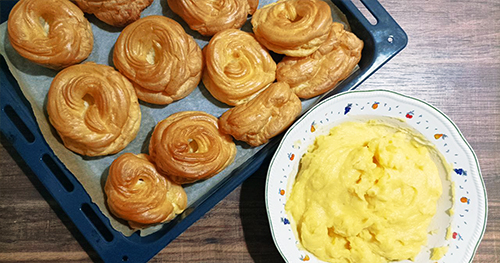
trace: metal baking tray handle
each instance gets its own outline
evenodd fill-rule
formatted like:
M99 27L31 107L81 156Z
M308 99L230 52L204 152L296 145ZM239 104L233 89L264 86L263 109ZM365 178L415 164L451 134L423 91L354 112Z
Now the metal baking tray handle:
M362 57L358 65L360 68L345 80L335 89L324 96L322 100L340 92L351 90L356 88L365 80L393 57L406 47L408 41L408 37L404 31L378 1L374 0L332 0L333 3L345 14L351 28L351 31L364 41L364 48L362 53ZM358 1L365 7L367 12L377 21L372 24L368 19L352 1Z

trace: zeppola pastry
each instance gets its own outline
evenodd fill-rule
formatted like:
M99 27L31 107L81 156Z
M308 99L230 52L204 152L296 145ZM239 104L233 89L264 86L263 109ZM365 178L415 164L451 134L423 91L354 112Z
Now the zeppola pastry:
M265 143L270 139L283 131L292 124L302 109L301 101L291 90L287 84L283 82L277 82L272 84L268 88L253 99L245 104L239 105L225 112L219 119L219 123L221 131L231 135L237 140L244 141L253 146L258 146Z
M79 7L86 13L93 14L100 20L112 26L119 27L125 26L139 19L142 11L151 4L154 0L74 0Z
M330 5L320 0L283 0L265 6L257 10L252 17L251 22L256 39L269 49L277 53L298 57L308 56L319 48L320 45L327 39L332 21Z
M82 155L91 156L98 156L116 153L123 149L136 137L140 125L141 113L138 101L132 85L127 79L114 69L108 66L89 62L82 64L74 65L59 72L52 81L48 94L47 109L50 122L57 132L67 148Z
M175 182L181 184L191 183L203 179L208 179L221 171L233 162L236 152L236 147L230 135L223 134L219 129L217 118L207 113L198 111L186 111L173 114L157 124L151 137L149 148L149 153L159 172L166 175Z
M113 60L115 67L133 83L139 99L149 103L165 105L185 97L195 89L200 81L203 64L202 53L197 43L184 30L175 20L162 16L149 16L140 19L124 28L117 40L113 54Z
M93 49L93 33L89 22L84 16L83 12L74 4L68 0L19 0L9 14L8 25L8 35L11 45L20 55L29 60L45 67L58 70L80 62L87 58Z
M247 21L247 16L253 14L257 8L259 0L210 0L168 0L168 4L171 10L177 14L188 24L190 28L206 36L211 36L220 31L231 28L238 29Z
M337 83L349 76L361 58L361 54L363 47L363 41L358 38L352 33L345 30L343 25L339 23L333 23L329 36L326 42L322 44L318 50L309 56L301 58L291 57L286 57L278 64L277 75L277 80L288 83L295 93L301 98L307 99L325 93L334 88Z
M210 93L218 100L232 106L244 103L253 98L275 80L276 68L276 64L266 49L254 38L253 34L236 29L228 29L214 35L203 51L205 60L205 67L203 75L203 83Z
M169 221L179 214L184 211L187 206L187 196L182 186L174 183L158 173L153 163L150 162L148 155L144 154L135 155L131 153L124 153L112 162L109 171L105 186L105 191L107 198L107 203L111 213L120 218L128 221L130 227L134 229L139 229L149 225L161 223Z

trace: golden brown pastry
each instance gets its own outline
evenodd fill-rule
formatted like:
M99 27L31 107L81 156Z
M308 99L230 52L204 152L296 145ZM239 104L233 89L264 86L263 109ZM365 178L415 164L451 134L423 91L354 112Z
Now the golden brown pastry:
M253 16L251 22L256 39L269 49L277 53L298 57L308 56L319 48L319 47L327 38L332 21L331 10L328 4L320 0L283 0L276 3L272 3L261 8L256 11Z
M247 103L237 106L225 112L219 119L219 123L221 131L231 135L237 140L244 141L253 146L258 146L267 142L271 138L280 133L292 124L302 109L301 101L291 90L288 84L281 82L277 82L270 85L269 88Z
M105 186L105 191L107 198L107 203L110 210L115 216L128 221L130 227L134 229L139 229L154 224L162 223L170 220L185 210L187 206L187 196L184 190L180 185L173 183L165 177L159 174L154 165L149 159L149 155L143 154L135 155L131 153L124 153L116 159L111 164Z
M90 24L84 16L83 12L74 4L68 0L47 0L43 1L35 0L20 0L13 8L9 14L8 25L8 35L11 45L20 55L29 60L40 65L57 70L80 62L89 56L93 48L93 35Z
M126 147L136 136L140 126L141 114L139 104L132 85L127 79L114 69L108 66L89 62L82 64L74 65L59 72L52 81L48 94L47 107L50 122L56 130L67 148L77 153L88 156L98 156L116 153Z
M206 65L203 75L203 83L208 90L216 99L229 105L236 105L244 103L253 98L275 80L276 68L276 64L265 47L258 43L252 34L236 29L228 29L218 33L214 36L203 50Z
M295 93L301 98L307 99L325 93L334 88L338 82L348 77L361 58L361 54L363 47L363 41L358 38L352 33L344 30L344 26L339 23L333 23L327 41L315 52L309 56L301 58L286 57L278 64L277 75L277 80L288 83Z
M139 19L142 11L150 5L154 0L74 0L79 7L86 13L93 14L100 20L112 26L119 27L125 26Z
M191 183L200 180L210 178L224 169L233 162L236 152L236 147L231 136L221 133L218 127L218 122L217 118L207 113L198 111L186 111L173 114L157 124L151 138L149 148L149 153L159 172L166 175L175 182L179 184Z
M113 54L113 60L115 67L133 83L139 99L150 103L164 105L188 96L196 88L201 78L203 63L201 50L192 37L188 35L180 25L172 19L161 16L150 16L140 19L124 28L117 40Z
M218 32L231 28L238 29L246 22L247 16L253 14L257 8L259 1L257 0L168 0L168 4L171 10L178 15L188 24L190 28L206 36L211 36Z

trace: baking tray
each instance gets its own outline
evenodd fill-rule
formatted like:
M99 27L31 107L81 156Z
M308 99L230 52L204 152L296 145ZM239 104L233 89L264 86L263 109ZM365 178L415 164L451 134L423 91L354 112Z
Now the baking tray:
M247 178L259 169L264 160L273 154L281 138L280 136L273 139L265 146L242 165L233 170L231 175L217 185L207 194L189 207L180 215L153 234L143 237L137 232L128 237L117 231L110 225L109 220L91 200L84 188L55 155L44 139L39 129L29 103L24 97L16 81L10 72L3 57L0 56L0 122L0 130L7 138L57 203L104 262L146 262L150 259L243 182ZM354 89L405 47L408 40L405 33L377 0L359 0L358 5L367 7L361 12L351 0L331 0L346 16L354 33L364 41L364 47L358 69L334 90L321 98L318 102L336 93ZM11 9L17 1L0 1L0 23L5 22ZM377 21L373 25L362 13L369 11Z

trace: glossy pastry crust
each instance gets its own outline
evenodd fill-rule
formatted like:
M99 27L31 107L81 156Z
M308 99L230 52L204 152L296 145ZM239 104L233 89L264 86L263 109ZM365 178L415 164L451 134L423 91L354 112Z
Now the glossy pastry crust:
M264 47L254 38L253 34L236 29L229 29L215 34L203 50L205 61L205 67L203 75L203 82L205 86L214 97L218 100L232 106L241 104L246 102L253 98L275 80L276 68L276 64L265 47Z
M136 136L140 125L141 113L138 101L131 83L123 76L111 67L88 62L83 64L74 65L59 72L53 80L48 93L47 110L50 122L56 130L65 146L69 149L82 155L91 156L99 156L117 153L128 145Z
M237 106L225 112L219 119L219 123L221 131L231 135L237 140L244 141L253 146L258 146L267 142L271 138L282 132L291 125L301 111L302 107L300 99L291 91L288 84L281 82L277 82L270 85L269 88L247 103Z
M203 66L202 52L197 43L184 30L175 20L162 16L150 16L140 19L124 28L117 40L113 54L113 60L115 67L133 83L139 99L150 103L164 105L183 98L190 94L197 86L200 80Z
M29 60L42 66L58 70L80 62L89 56L93 48L93 33L89 22L84 16L83 12L74 4L68 0L20 0L13 8L9 14L8 25L8 35L11 45L20 55Z
M111 164L105 186L105 191L107 198L107 204L111 212L119 218L126 220L131 228L138 229L151 225L165 222L171 220L178 214L184 211L187 206L187 196L183 188L179 185L172 182L165 177L159 174L154 165L149 159L149 155L143 154L135 155L131 153L124 153L116 159Z
M247 21L247 16L253 14L257 8L259 1L257 0L168 0L168 4L171 10L178 15L188 24L190 28L206 36L211 36L223 30L232 28L239 29Z
M236 147L230 135L223 134L219 129L217 118L207 113L198 111L185 111L183 112L174 113L156 125L150 141L149 152L152 159L161 173L166 175L175 182L181 184L192 183L199 180L210 178L224 169L233 162L236 152Z
M319 47L327 38L332 21L331 10L328 4L320 0L283 0L276 3L272 3L257 10L254 14L251 21L255 35L258 41L271 50L277 53L298 57L308 56L319 48Z
M150 5L154 0L74 0L79 7L86 13L93 14L100 20L112 26L119 27L125 26L139 19L142 11Z
M325 93L334 88L338 82L348 77L361 59L361 54L364 44L357 36L352 33L345 30L343 25L339 23L333 23L327 41L315 52L309 56L301 58L286 57L278 64L277 75L277 80L288 83L295 93L301 98L307 99Z

